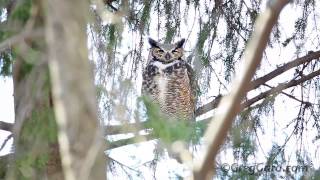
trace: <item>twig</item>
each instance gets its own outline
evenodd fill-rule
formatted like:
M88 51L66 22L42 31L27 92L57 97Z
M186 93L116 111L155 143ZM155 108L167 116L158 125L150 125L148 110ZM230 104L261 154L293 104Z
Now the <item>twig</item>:
M297 98L296 97L285 92L281 91L280 93L285 95L290 98L302 103L303 104L312 104L310 102L306 102ZM263 85L266 86L272 89L273 88L275 88L269 85L265 84Z
M100 17L102 21L110 21L112 23L120 23L121 21L121 17L123 17L125 13L121 11L120 11L111 5L111 2L113 1L105 0L95 0L94 3L96 5L96 9L97 13ZM106 11L103 9L104 5L105 4L106 4L110 7L115 11L115 13L109 12L111 11Z
M11 134L13 133L9 134L2 144L0 148L0 152L2 150L10 139L13 138L13 134Z
M109 158L107 159L115 162L121 166L128 168L128 169L133 171L137 173L137 174L141 174L141 172L135 169L130 167L130 166L124 164L113 158L109 156L106 158Z
M273 26L276 22L279 15L282 9L288 2L288 0L279 0L277 1L269 1L269 3L266 11L259 16L255 25L255 30L245 52L245 65L243 73L238 76L239 79L236 80L229 96L224 97L217 110L215 117L209 125L204 137L204 141L207 146L203 155L199 160L195 162L193 177L196 179L211 179L214 173L213 161L214 161L217 154L227 135L227 133L231 126L234 118L240 110L240 103L247 91L250 81L254 74L258 65L259 65L270 34Z
M103 0L104 4L108 5L109 7L115 11L118 11L118 9L113 6L112 3L112 2L116 0Z
M0 130L11 131L12 131L13 127L13 123L11 123L0 121Z

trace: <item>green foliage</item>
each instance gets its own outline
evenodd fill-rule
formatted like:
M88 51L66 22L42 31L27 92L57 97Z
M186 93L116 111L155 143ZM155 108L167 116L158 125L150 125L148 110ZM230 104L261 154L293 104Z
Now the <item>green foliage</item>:
M54 119L54 116L52 108L47 108L43 107L36 111L33 111L30 118L24 123L23 128L21 132L21 136L20 140L26 142L38 142L36 141L50 143L56 142L57 132L57 128L56 123Z
M17 176L23 179L32 179L35 177L39 177L40 174L44 172L47 163L49 159L49 145L57 142L57 126L55 121L53 112L52 108L47 108L43 107L32 112L31 117L26 120L23 124L20 135L17 145L16 156Z
M176 34L179 30L180 24L180 18L176 16L180 16L179 15L176 11L177 11L177 3L179 2L175 1L166 0L162 3L164 4L164 8L166 19L165 26L166 32L165 39L165 43L169 43L172 42L173 39Z
M269 153L268 156L266 165L271 166L280 166L282 165L286 162L284 154L283 147L282 147L277 144L273 144L272 148ZM277 176L277 172L273 171L272 171L266 175L270 178L276 178Z
M253 108L257 109L257 114L261 115L259 116L263 115L267 116L270 115L271 112L273 112L273 110L275 99L278 95L279 94L275 94L268 96L262 101L263 102L259 104L253 107Z
M301 180L307 179L316 180L320 179L320 169L316 169L318 170L313 170L310 172L309 170L308 174L303 175L300 179Z
M26 23L30 16L30 12L32 5L33 0L22 0L24 1L19 1L9 16L10 17L7 17L6 21L10 21L9 25L15 23L20 25ZM15 52L11 50L8 50L0 52L0 75L9 76L12 74L12 68L13 60L15 57ZM7 27L0 30L0 41L6 40L7 39L15 35L16 34L16 30L8 26L9 27L4 26ZM13 2L11 2L7 0L4 0L0 2L0 6L2 6L6 7L6 5ZM22 66L26 68L24 72L28 72L30 70L30 66ZM1 15L3 15L4 11L0 11ZM4 25L6 24L1 24Z
M202 121L196 121L194 127L193 131L194 133L192 135L192 140L193 144L199 144L201 139L204 135L206 128L207 130L207 126L208 126L206 122Z
M162 141L168 144L178 140L182 140L186 142L190 141L192 136L194 133L193 127L189 125L191 123L184 120L169 119L161 113L158 105L152 102L151 101L148 97L143 97L142 99L145 104L147 110L147 114L148 120L146 126L148 128L149 128L153 129L152 134L156 137L160 138Z
M22 3L18 3L16 8L15 9L11 14L9 18L11 18L13 20L18 20L22 22L26 22L29 19L30 15L30 10L32 6L32 2L34 2L31 0L22 0L24 1L19 1Z
M199 34L198 32L198 36L197 45L196 46L199 54L203 54L204 48L204 44L209 37L210 36L211 28L212 27L210 23L209 22L205 22L207 23L204 23L200 29Z
M0 41L3 41L8 38L12 35L12 32L11 32L7 30L1 30L0 28Z
M243 114L247 114L241 116L237 119L235 124L233 127L231 134L233 151L235 159L240 160L244 162L247 162L250 155L254 155L255 149L256 151L255 138L253 128L253 119L249 118L251 113L248 109L249 113L245 111ZM247 118L244 117L248 116L247 117Z
M144 1L144 5L140 18L141 20L139 22L140 26L139 24L139 29L142 34L145 31L147 31L148 33L149 27L150 16L151 8L153 1L144 0L146 1Z
M34 155L30 154L29 156L20 157L16 162L16 163L18 166L19 174L21 175L20 178L23 179L32 179L36 176L38 175L39 176L41 174L35 174L44 170L44 168L49 158L50 157L46 154L40 154Z
M295 26L297 37L300 39L304 39L305 34L304 34L306 27L307 24L306 19L302 18L300 18L295 22Z
M114 48L115 44L116 45L117 40L116 36L117 38L119 34L117 34L117 32L116 25L112 24L108 25L110 26L105 26L106 30L104 31L106 31L108 46L107 44L108 49L110 49Z
M185 2L169 0L161 1L129 1L129 14L123 18L124 32L117 30L117 26L107 25L104 32L108 49L106 61L111 62L107 65L113 69L110 77L106 77L104 73L104 67L101 68L101 80L113 82L109 84L114 89L122 89L109 97L105 98L109 94L100 89L99 94L104 94L105 104L111 104L120 101L125 109L132 109L123 96L131 97L130 91L120 83L126 81L125 74L139 74L146 63L147 54L142 54L146 45L146 36L150 33L154 34L153 30L157 29L158 38L168 43L181 36L180 30L187 37L189 49L185 49L187 55L191 52L187 62L199 63L196 70L198 71L202 94L205 95L211 84L220 91L221 84L228 89L228 82L230 82L235 71L241 61L244 49L253 31L253 25L264 6L264 1L212 1L186 0ZM264 133L263 120L269 119L273 112L274 100L277 95L265 97L259 104L252 106L238 116L230 137L231 143L236 159L240 161L248 161L257 149L256 131ZM167 143L180 139L188 141L199 142L206 128L206 124L201 122L187 123L180 121L168 121L159 111L159 107L147 101L147 128L153 129L153 135ZM313 28L318 29L310 21L311 14L316 17L314 0L296 1L292 3L298 12L303 13L295 19L296 23L291 27L285 27L279 23L273 30L268 46L278 48L278 43L282 42L284 47L295 47L300 50L302 46L306 41L306 31ZM242 178L247 179L256 179L250 173L241 172L225 175L232 179ZM127 42L126 47L120 50L118 49L122 36L132 34L128 39L135 41ZM107 117L114 117L114 108L105 105L103 110L107 112ZM309 36L309 40L314 39L312 44L317 44L318 36ZM195 29L190 18L190 14L195 14ZM294 28L294 32L288 35L283 29ZM129 78L135 84L140 84L139 79ZM269 68L261 67L263 72L267 72ZM219 81L211 82L216 75ZM274 60L268 59L272 65ZM121 2L118 9L122 9ZM124 59L121 54L126 54ZM121 56L116 57L117 53ZM132 71L127 73L128 69Z
M234 63L235 65L234 59L234 55L235 54L231 53L227 55L224 61L225 69L225 75L224 77L227 82L230 82L231 81L231 77L234 72Z
M7 76L11 76L12 72L12 58L10 53L8 52L3 52L1 53L0 54L0 75Z

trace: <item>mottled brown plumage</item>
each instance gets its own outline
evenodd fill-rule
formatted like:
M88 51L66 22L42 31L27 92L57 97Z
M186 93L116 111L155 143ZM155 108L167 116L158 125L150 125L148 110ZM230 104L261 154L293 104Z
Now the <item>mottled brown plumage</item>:
M183 45L185 40L183 39L174 44L162 44L151 39L149 39L149 43L151 46L147 65L143 73L142 94L150 97L153 102L159 104L162 114L168 119L178 119L193 120L194 118L195 105L196 93L195 80L192 68L187 62L183 60L183 52L184 54Z

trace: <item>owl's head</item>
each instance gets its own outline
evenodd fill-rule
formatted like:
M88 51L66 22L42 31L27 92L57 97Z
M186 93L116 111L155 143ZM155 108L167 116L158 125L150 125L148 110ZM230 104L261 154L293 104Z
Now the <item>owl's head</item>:
M185 41L185 39L181 39L181 40L173 44L162 44L150 38L149 39L149 44L151 45L150 54L151 57L148 57L155 60L160 61L164 63L169 63L175 60L182 60L184 49L183 50L183 45Z

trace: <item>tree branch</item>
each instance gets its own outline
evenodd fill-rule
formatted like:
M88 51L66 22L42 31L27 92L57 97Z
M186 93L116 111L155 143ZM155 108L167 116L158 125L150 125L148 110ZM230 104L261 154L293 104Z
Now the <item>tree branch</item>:
M244 102L241 106L241 110L242 110L248 107L254 103L272 94L278 93L288 88L295 86L313 78L319 75L319 69L318 71L314 71L314 72L297 80L292 80L287 83L282 83L275 87L267 86L271 88L271 89L265 92L264 92L253 98ZM132 133L136 131L138 126L139 127L145 127L146 123L147 122L141 122L137 123L132 123L124 125L108 125L105 127L106 131L106 135L112 135L121 134ZM222 97L223 96L218 96L218 97L209 103L197 109L196 114L200 115L213 109L216 108L220 101ZM285 95L298 101L301 102L301 101L286 93L284 93ZM259 81L259 84L255 84L258 85L254 87L260 86L263 81ZM139 129L137 130L141 130L143 129ZM303 102L306 103L308 102Z
M112 3L112 2L116 0L103 0L104 4L108 5L109 7L115 11L118 11L118 9L113 6Z
M265 75L264 76L252 81L249 86L249 90L255 89L261 85L262 85L268 81L281 74L287 71L292 68L319 58L320 56L320 51L315 51L317 52L310 53L303 57L298 58L281 66L269 73Z
M0 130L10 131L11 132L13 128L13 123L11 123L0 121Z
M52 86L52 91L56 121L59 129L58 138L60 152L65 178L73 180L78 179L105 179L105 161L102 144L102 134L97 117L97 112L93 73L88 59L87 38L86 29L89 10L89 1L67 0L51 0L46 2L46 40L48 49L49 67Z
M299 99L292 95L282 91L280 93L285 95L286 96L299 102L305 104L312 104L310 102L304 101ZM270 88L270 89L275 88L266 84L263 85L266 86Z
M255 30L251 39L245 51L244 63L245 63L244 69L234 84L229 95L223 98L218 108L217 109L215 117L209 125L204 136L204 142L207 146L203 154L199 160L194 163L193 175L194 179L211 179L214 173L214 161L217 154L226 137L234 118L240 110L240 104L242 99L246 94L252 78L255 72L257 67L260 63L262 56L262 54L266 46L272 29L282 9L288 2L288 0L279 0L277 1L269 1L267 9L258 18L255 25Z
M275 87L271 87L271 89L260 94L246 101L241 104L241 111L255 103L271 95L277 94L278 93L282 93L302 103L304 103L308 104L310 102L305 102L295 98L291 95L283 92L282 91L291 87L298 85L315 77L320 75L320 70L317 70L297 80L292 80L287 83L282 83ZM133 133L132 129L140 126L145 127L143 126L147 123L146 122L143 122L139 123L133 123L125 125L129 128L127 128L123 129L123 125L106 126L107 131L107 135L124 134L129 133ZM129 138L127 139L123 139L118 141L110 142L111 144L108 149L110 149L130 144L133 144L133 138ZM212 117L201 120L202 123L207 124L208 124ZM147 137L147 140L151 140L153 138L149 139Z
M109 125L105 126L105 129L106 135L113 135L120 134L133 133L143 129L146 130L145 127L147 122L145 121L143 122L132 123L117 125Z
M297 80L291 80L290 82L286 83L282 83L275 87L258 95L255 97L245 102L241 105L241 110L264 98L265 98L270 95L273 94L279 93L285 89L298 85L319 75L320 75L320 69L318 70L313 72L305 76L304 76Z
M274 70L267 74L255 80L251 81L250 86L249 84L248 90L252 90L255 89L264 84L268 81L285 72L292 68L311 61L320 57L320 51L316 51L305 56L298 58L283 65ZM196 116L198 116L208 112L216 108L219 103L221 99L221 97L217 97L217 98L210 102L200 107L196 110Z
M268 81L272 79L293 68L305 63L311 62L311 61L320 57L320 51L316 51L308 54L306 56L300 57L281 66L272 71L265 75L252 81L247 89L251 90L255 89L264 84ZM106 126L106 135L123 134L136 132L137 127L144 127L145 123L146 122L138 122L140 123L125 124L125 129L123 125L116 125ZM196 110L196 115L198 116L216 108L219 103L220 99L221 101L221 96L219 96L212 101L200 107ZM258 101L266 97L267 95L266 94L262 94L262 96L256 97L245 102L241 105L242 109L249 107L249 106ZM112 144L108 147L119 147L122 145L126 145L134 143L134 141L132 141L128 140L125 144L126 140L124 139L115 143L119 145L112 145L114 142L109 142ZM271 92L271 91L278 92L280 91L273 91L276 89L272 88L272 89L266 93L276 94ZM285 89L290 87L289 86L285 88ZM292 82L291 80L289 83ZM278 88L278 85L277 87L274 88Z
M119 140L110 142L111 141L108 141L108 145L107 149L109 150L120 147L127 145L143 142L156 139L156 138L151 135L152 134L148 134L146 135L140 135L129 138Z
M42 37L44 33L43 30L44 29L35 29L37 30L29 31L24 31L7 39L2 42L1 41L0 48L0 52L2 52L10 48L14 45L18 43L27 39L32 39Z
M260 94L255 97L248 100L242 103L240 109L241 111L255 103L271 95L275 94L280 93L284 90L289 88L300 84L315 77L320 75L320 70L317 70L297 80L292 80L287 83L282 83L275 87L272 87L271 89ZM140 127L146 124L146 122L142 122L140 123L125 124L128 128L123 129L123 125L106 126L107 131L107 135L123 134L130 133L134 133L133 129L139 127ZM108 144L109 144L108 148L109 150L123 146L132 144L140 142L156 139L149 134L147 135L143 135L144 138L145 139L141 138L137 141L136 142L137 137L133 137L116 141L109 141ZM197 121L207 125L213 117L209 117L200 121ZM292 96L286 93L284 94L287 95ZM294 100L298 100L300 103L301 101L297 99ZM307 102L302 102L305 103L309 103Z

